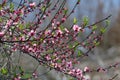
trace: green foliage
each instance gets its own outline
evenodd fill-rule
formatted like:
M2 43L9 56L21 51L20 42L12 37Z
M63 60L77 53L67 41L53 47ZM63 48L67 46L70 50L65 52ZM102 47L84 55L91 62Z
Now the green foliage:
M0 16L0 22L4 21L3 20Z
M45 6L44 6L40 9L44 12L46 8Z
M42 38L40 38L40 42L43 42L44 39Z
M73 47L73 45L71 44L69 44L69 48L72 49Z
M73 23L74 24L76 24L78 21L74 16Z
M78 52L77 56L80 57L82 54L81 50L78 50Z
M61 63L63 61L59 59L58 58L57 63Z
M105 34L106 28L101 28L100 31L103 35L104 32Z
M105 20L106 26L109 26L110 25L110 21L109 20Z
M68 13L68 9L66 9L62 12L66 15Z
M30 22L29 22L25 24L25 28L29 28L31 24Z
M24 29L24 25L22 24L18 24L21 31L22 30Z
M101 45L100 44L100 42L96 41L94 41L95 46Z
M80 43L77 42L73 42L75 43L70 43L69 46L70 49L74 48L74 52L75 51L77 46L80 46L78 44Z
M97 29L97 25L94 25L92 28L93 32L94 31Z
M23 69L20 65L19 67L19 72L21 73L25 71Z
M55 56L51 56L52 60L53 59L57 58Z
M0 70L2 75L7 75L8 74L8 70L5 68L3 68Z
M27 79L32 77L32 74L30 73L26 73L20 77L23 79Z
M14 5L11 1L10 6L10 12L13 12L14 10Z
M78 46L79 42L74 42L74 46L77 46L73 49L76 50L76 47L80 46L79 45Z
M78 51L77 57L78 56L81 56L81 51L79 51L77 49L79 45L78 46L79 42L73 42L75 43L70 43L69 46L69 48L74 50L75 51L73 52Z
M79 3L81 0L78 0Z
M60 30L63 31L64 31L64 29L65 27L61 25L60 26Z
M70 77L69 80L78 80L72 77Z
M0 10L2 10L2 4L0 4Z
M83 19L84 26L87 26L89 22L89 20L87 16L84 16Z
M53 49L50 49L45 52L44 53L48 54L49 53L53 53Z

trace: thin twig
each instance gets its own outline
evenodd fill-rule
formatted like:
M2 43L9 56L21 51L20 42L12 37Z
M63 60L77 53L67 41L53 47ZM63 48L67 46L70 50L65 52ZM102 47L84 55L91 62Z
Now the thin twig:
M119 75L117 74L115 75L110 79L108 80L113 80Z

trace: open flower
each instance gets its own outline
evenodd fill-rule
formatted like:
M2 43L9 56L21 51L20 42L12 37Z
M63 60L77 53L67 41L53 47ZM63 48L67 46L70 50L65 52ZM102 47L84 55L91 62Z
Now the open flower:
M82 27L77 26L79 25L75 25L74 24L73 29L75 32L79 32L81 28Z
M60 30L57 30L56 32L58 37L59 37L64 33Z
M33 31L32 29L28 34L29 36L33 36L35 33L34 29Z

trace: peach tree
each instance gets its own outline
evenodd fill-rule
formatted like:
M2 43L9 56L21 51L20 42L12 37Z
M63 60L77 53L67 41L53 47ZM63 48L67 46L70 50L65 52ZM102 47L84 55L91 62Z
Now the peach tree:
M81 23L79 26L77 18L73 18L73 22L71 22L71 26L66 26L64 25L68 19L71 15L71 14L75 12L75 9L80 2L80 0L75 0L75 2L74 6L71 11L70 9L69 11L66 5L67 0L61 0L63 1L57 0L40 0L37 2L32 1L28 0L20 0L20 3L16 6L15 7L15 3L9 0L3 0L0 4L0 43L1 49L0 47L2 58L3 56L2 62L0 65L0 78L5 80L9 79L18 80L26 79L37 78L38 74L37 73L37 69L30 75L26 75L25 71L20 67L22 66L13 66L11 62L12 60L12 54L15 54L16 51L19 51L24 54L28 55L34 59L38 62L39 62L39 65L43 65L51 70L53 69L59 72L63 73L72 77L78 80L86 80L85 76L83 76L87 73L91 73L94 71L98 72L101 71L106 71L110 67L114 67L119 64L118 63L107 68L90 69L89 66L87 66L81 69L75 66L78 65L82 65L79 63L81 63L80 59L84 57L89 57L89 52L99 45L101 40L102 40L102 36L106 29L109 23L108 19L111 15L107 17L97 21L89 26L89 19L86 17L83 18ZM81 35L85 33L88 29L91 32L83 38L82 39ZM101 28L96 25L102 22L106 23ZM32 19L28 20L31 15L33 15Z

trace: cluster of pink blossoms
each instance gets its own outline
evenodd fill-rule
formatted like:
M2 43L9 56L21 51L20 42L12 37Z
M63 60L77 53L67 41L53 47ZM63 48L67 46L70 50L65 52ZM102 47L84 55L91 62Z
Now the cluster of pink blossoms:
M30 2L26 0L25 0L24 4L29 4L20 6L16 9L11 9L11 7L6 8L5 4L7 0L5 0L2 4L2 8L0 11L0 17L5 17L6 15L7 19L2 19L2 22L0 22L1 27L0 28L1 29L0 34L0 40L2 44L10 43L6 45L10 45L12 53L18 50L36 59L41 65L43 64L50 68L55 69L55 70L74 77L78 79L79 80L86 80L84 76L84 72L85 74L91 70L87 67L86 66L83 70L75 67L75 65L80 63L79 58L81 58L88 55L88 52L92 49L98 45L95 44L101 40L101 34L95 34L93 29L88 27L92 27L93 26L84 27L86 26L80 26L76 24L71 25L70 28L65 27L64 24L65 22L68 18L74 11L76 6L78 5L80 0L77 0L77 1L74 7L70 13L67 13L68 9L65 7L66 1L67 0L64 0L60 5L60 0L59 0L54 3L51 2L51 0L44 0L44 1L40 3ZM92 31L85 39L80 41L79 38L79 34L84 34L85 30L85 28L87 28L91 30ZM33 20L29 21L25 21L25 19L27 19L29 14L33 13L36 9ZM83 53L77 52L82 50L78 50L79 47L83 47L87 51ZM45 20L48 21L48 25L47 23L44 22ZM44 27L43 29L43 24L47 24ZM59 6L60 7L59 9L55 6ZM55 10L57 12L54 14ZM51 19L49 18L54 17ZM17 80L19 79L14 79Z

